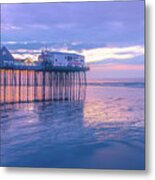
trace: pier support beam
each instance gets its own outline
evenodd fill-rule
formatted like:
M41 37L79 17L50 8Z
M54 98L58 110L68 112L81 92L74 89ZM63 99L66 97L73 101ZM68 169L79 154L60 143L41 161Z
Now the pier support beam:
M52 101L75 100L80 100L82 96L82 94L81 90L83 89L82 87L87 85L86 72L84 71L53 71L39 70L41 71L34 70L24 69L26 70L4 69L0 69L0 103L21 102L43 101L48 100Z

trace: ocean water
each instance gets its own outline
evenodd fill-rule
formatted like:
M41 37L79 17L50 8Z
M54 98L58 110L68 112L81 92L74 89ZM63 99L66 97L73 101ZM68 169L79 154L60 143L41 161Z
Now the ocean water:
M9 104L0 106L1 134L1 165L4 166L49 167L58 168L74 168L117 169L145 169L144 136L144 83L141 81L114 81L103 81L90 81L87 86L85 99L83 99L72 101L41 102L33 103Z

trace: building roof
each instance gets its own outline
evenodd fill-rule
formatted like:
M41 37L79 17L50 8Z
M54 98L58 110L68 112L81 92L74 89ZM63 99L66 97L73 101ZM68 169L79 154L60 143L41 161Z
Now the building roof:
M82 55L74 53L66 52L62 52L52 51L46 50L44 51L50 54L54 54L67 55L78 56L82 56Z
M0 50L0 61L4 60L9 61L14 61L14 58L13 57L6 47L3 46Z

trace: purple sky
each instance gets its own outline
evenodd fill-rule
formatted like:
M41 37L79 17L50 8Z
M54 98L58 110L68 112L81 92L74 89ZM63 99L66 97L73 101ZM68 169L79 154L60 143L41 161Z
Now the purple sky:
M138 77L143 76L143 71L140 66L144 63L144 1L126 1L124 2L98 2L58 3L24 4L2 4L1 18L2 20L1 25L2 44L6 45L15 55L19 53L27 55L30 53L29 49L34 50L30 52L37 55L37 51L46 46L51 49L63 51L73 51L81 53L86 56L86 61L91 63L107 64L129 64L131 73L133 67L137 66ZM140 68L138 68L139 64Z

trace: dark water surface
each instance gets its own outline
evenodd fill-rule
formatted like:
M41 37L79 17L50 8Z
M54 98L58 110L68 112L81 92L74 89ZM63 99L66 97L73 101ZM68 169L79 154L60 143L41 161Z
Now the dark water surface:
M87 86L86 95L86 99L84 100L37 103L28 103L0 106L1 132L1 156L2 166L17 166L40 167L88 168L133 169L144 169L144 89L141 84L136 85L134 82L133 87L130 83L130 87L123 85L111 86L93 85L91 84Z

